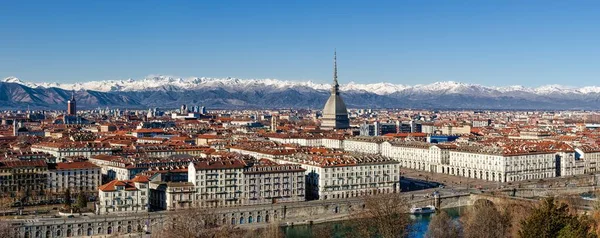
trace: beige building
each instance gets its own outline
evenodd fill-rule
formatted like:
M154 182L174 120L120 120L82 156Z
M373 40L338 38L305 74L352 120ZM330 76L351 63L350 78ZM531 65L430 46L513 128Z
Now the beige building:
M137 176L131 180L114 180L99 187L98 191L99 193L99 198L96 205L96 210L97 214L128 213L148 212L149 194L149 188L148 184L149 180L146 176Z
M194 184L196 191L194 200L196 206L205 207L217 207L243 205L244 193L243 191L244 185L243 173L247 163L240 159L207 159L207 160L189 164L188 169L188 181Z
M343 148L345 151L354 152L366 153L373 154L380 154L381 152L380 144L386 140L382 137L353 137L347 139L343 141Z
M246 204L248 205L287 202L296 202L305 200L305 175L304 177L305 170L300 165L292 164L278 164L265 159L260 161L245 169L243 174L245 187L244 195L248 200Z
M195 191L196 191L193 183L187 182L153 182L155 181L149 183L150 193L150 208L154 210L175 210L191 208L193 206Z
M306 183L306 200L312 200L317 199L321 200L349 198L382 193L394 193L400 191L399 180L399 163L381 155L352 153L351 154L323 155L296 154L292 156L287 156L283 159L275 160L279 163L290 163L297 164L305 169Z
M102 143L86 142L71 142L67 143L49 142L42 143L31 145L31 151L36 152L42 152L50 154L54 156L59 159L72 156L82 156L88 158L98 155L107 154L112 154L114 150L110 145Z
M65 192L68 188L72 193L83 192L89 192L96 193L101 183L101 168L87 161L81 162L69 162L53 164L49 164L48 177L48 184L47 188L52 192L57 193Z

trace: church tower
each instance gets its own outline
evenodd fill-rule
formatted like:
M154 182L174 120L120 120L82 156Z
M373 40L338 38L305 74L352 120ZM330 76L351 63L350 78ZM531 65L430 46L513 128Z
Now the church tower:
M349 121L347 109L345 104L340 95L339 90L339 86L337 76L337 61L336 52L334 52L334 62L333 83L330 96L325 105L323 110L323 114L321 126L324 129L344 129L349 128Z
M76 101L74 95L74 91L72 92L72 96L67 102L68 106L67 110L67 114L70 115L76 115Z

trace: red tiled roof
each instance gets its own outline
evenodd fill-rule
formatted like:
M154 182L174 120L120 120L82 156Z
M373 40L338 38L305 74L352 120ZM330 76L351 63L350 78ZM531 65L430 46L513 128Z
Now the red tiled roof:
M57 163L55 169L60 170L82 169L97 168L101 168L90 162L84 161L80 162L71 162L61 163Z
M203 161L197 162L194 164L196 169L226 169L239 168L243 168L247 165L246 164L243 160L239 159L233 159L229 160L209 161Z
M148 177L148 176L139 175L135 177L131 180L131 182L146 183L150 181Z
M99 189L101 191L108 192L112 191L116 191L118 186L122 186L125 187L125 190L137 190L137 188L132 184L130 184L124 181L116 180L114 180L110 182L100 186Z
M420 137L427 137L427 134L425 133L389 133L382 136L387 137Z
M5 167L10 167L8 168L17 167L47 167L46 161L42 160L11 160L9 161L1 161L0 164L0 168Z
M162 129L151 129L141 128L143 129L138 129L133 131L133 132L140 133L164 133L164 130Z

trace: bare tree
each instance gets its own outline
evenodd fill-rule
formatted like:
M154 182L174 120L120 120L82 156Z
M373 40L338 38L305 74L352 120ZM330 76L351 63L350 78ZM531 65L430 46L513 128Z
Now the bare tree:
M0 199L0 208L1 210L5 210L11 208L11 207L13 203L13 199L11 197L7 196L1 196Z
M311 227L311 237L316 238L327 238L334 237L335 232L334 231L333 227L336 226L333 224L318 224ZM343 235L339 234L343 237L345 236Z
M364 198L364 209L358 211L353 214L354 218L350 224L354 233L352 235L359 237L371 237L375 236L385 238L405 237L408 233L408 229L411 221L408 215L408 204L406 200L397 193L392 193L390 194L383 194L370 196Z
M18 237L18 234L15 229L9 222L0 220L0 237L4 237L9 238Z
M438 211L432 218L430 222L426 236L428 238L456 238L460 237L460 230L457 222L450 217L447 212L443 211Z
M464 237L467 238L496 237L505 237L509 234L510 218L507 213L503 213L497 209L495 205L489 201L485 200L480 200L475 202L475 203L465 215L460 219L462 220Z
M598 200L593 203L593 210L590 217L591 219L591 223L592 229L596 235L600 237L600 200Z
M529 216L534 208L534 204L530 202L522 201L514 201L512 200L496 206L506 215L504 216L510 217L510 225L509 230L507 236L510 237L518 237L518 233L521 228L521 222Z
M582 199L578 196L564 196L559 199L559 202L562 203L566 204L569 208L569 213L572 215L577 215L581 210L581 208L584 204Z
M280 228L278 223L274 222L271 222L268 227L265 228L260 231L258 236L255 237L272 238L280 238L284 237L284 235Z
M233 226L226 223L223 223L219 216L213 210L198 208L183 210L170 214L166 219L162 230L153 235L153 237L170 237L193 238L217 238L240 237L244 234L240 230L236 230Z

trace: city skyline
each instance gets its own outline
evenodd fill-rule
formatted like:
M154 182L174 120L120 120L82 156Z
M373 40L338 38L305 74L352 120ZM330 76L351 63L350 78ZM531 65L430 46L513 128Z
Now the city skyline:
M153 74L223 78L275 78L284 80L328 83L330 78L330 55L334 48L338 48L341 81L367 84L382 82L407 85L426 84L443 81L452 81L490 86L522 85L528 87L556 84L578 87L595 85L600 48L594 44L600 36L592 30L599 17L597 3L562 4L534 1L529 3L506 2L501 4L473 2L466 4L401 2L397 3L383 2L376 6L365 6L359 2L329 3L305 2L297 5L257 3L174 3L147 2L143 4L118 2L86 3L71 2L26 4L17 2L5 4L0 21L0 28L6 36L0 39L0 78L15 76L25 81L70 83L86 81L137 79Z
M255 1L43 1L5 2L0 11L0 237L275 237L564 237L600 237L600 103L600 67L600 32L594 31L600 19L600 2L492 1L315 1L279 2Z

